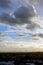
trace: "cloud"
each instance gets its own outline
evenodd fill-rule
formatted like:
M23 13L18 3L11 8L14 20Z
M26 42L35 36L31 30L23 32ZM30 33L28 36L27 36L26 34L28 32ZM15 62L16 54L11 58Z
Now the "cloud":
M0 36L4 36L4 32L0 32Z
M0 23L2 23L13 26L15 26L19 27L17 26L22 27L22 30L23 28L22 25L27 24L27 27L24 28L29 29L36 29L34 28L39 27L40 29L40 25L39 25L34 22L33 24L32 20L34 19L31 19L37 17L33 7L30 5L27 7L21 6L20 8L16 8L18 9L14 12L15 13L11 15L9 14L3 13L5 14L0 15ZM11 16L14 15L16 17ZM36 21L35 18L34 21Z
M28 4L30 2L32 4L38 4L43 5L43 0L25 0Z
M1 15L0 18L1 21L0 22L5 23L3 24L13 25L17 22L16 21L13 17L8 14L5 14L5 13Z
M17 45L21 43L21 44L25 44L28 45L26 44L32 45L29 43L33 43L34 44L34 41L29 42L31 41L20 41L22 40L17 41L13 38L9 36L5 36L3 40L0 41L0 46L1 44L6 45L6 44L9 45L13 45L11 44L15 45L17 42ZM35 42L37 44L39 42ZM43 40L42 39L42 41L43 41ZM39 43L39 44L40 44L41 43Z
M19 9L18 7L16 11L15 11L13 15L5 14L5 13L0 16L0 19L4 21L7 21L7 24L9 20L11 23L16 23L21 24L19 23L23 24L21 23L27 23L28 22L27 18L28 19L31 17L36 16L36 14L32 6L29 5L29 7L21 6ZM14 16L16 17L13 17ZM15 18L16 18L16 19L15 20ZM18 21L18 22L17 23L17 21Z
M9 29L4 32L11 32L9 33L14 32L16 31L12 29L11 29Z
M40 14L40 12L39 11L43 12L43 0L27 0L27 2L29 2L36 7L37 12ZM40 10L38 11L38 10Z
M43 34L39 33L41 34L38 34L39 37L43 38Z
M32 40L34 40L41 41L42 43L43 39L43 34L39 34L41 33L37 34L33 34L32 36Z
M33 52L31 51L36 52L43 51L43 39L40 39L40 41L34 42L33 40L29 41L16 41L11 37L7 36L9 37L5 37L1 42L0 40L0 52ZM40 45L40 43L41 43L41 44ZM16 49L16 50L15 51L15 49Z
M26 28L32 30L36 30L41 28L39 25L33 22L29 23L31 24L27 24Z
M30 6L26 7L23 6L19 8L16 9L18 10L14 12L15 17L18 18L29 18L37 15L36 14L34 11L33 7L29 5Z
M0 0L0 7L3 8L9 8L10 6L10 0Z
M40 27L41 26L36 23L31 21L31 18L30 20L26 18L14 18L8 14L2 14L0 17L0 23L7 24L8 25L15 26L19 28L20 28L24 29L22 28L30 29L34 29L37 28L35 29L40 28ZM28 27L25 26L24 28L25 23L27 26Z
M36 4L40 1L38 0L27 0L27 3L30 2L32 4ZM26 0L25 0L25 1L26 1Z
M15 39L11 38L13 37L8 36L4 36L4 37L0 42L0 46L8 46L10 43L10 46L13 42L14 45Z
M16 34L17 37L22 39L28 36L26 35L28 34L23 33L20 33Z

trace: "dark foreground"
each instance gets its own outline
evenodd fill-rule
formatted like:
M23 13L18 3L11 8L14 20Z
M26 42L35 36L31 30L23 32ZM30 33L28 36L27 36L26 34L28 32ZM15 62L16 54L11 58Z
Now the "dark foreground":
M43 65L43 53L38 52L34 53L36 52L33 53L33 52L29 53L0 53L0 65Z

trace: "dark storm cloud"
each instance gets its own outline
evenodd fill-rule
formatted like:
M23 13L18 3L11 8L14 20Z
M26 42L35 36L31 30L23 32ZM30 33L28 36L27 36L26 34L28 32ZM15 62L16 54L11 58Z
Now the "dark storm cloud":
M10 7L10 0L0 0L0 7L2 8L6 8Z
M5 14L5 13L1 15L0 18L0 23L8 24L9 25L13 25L17 23L17 20L13 18L13 17L8 14Z
M28 8L23 6L19 8L18 7L14 14L16 18L12 17L12 15L6 14L2 14L0 17L0 21L1 19L2 23L11 24L9 25L21 24L30 23L29 18L35 16L36 14L34 11L33 7L29 5L29 7Z
M36 16L36 14L32 6L28 5L30 6L26 7L22 6L23 7L18 8L16 12L14 12L14 14L16 17L17 18L29 18L35 16Z
M19 8L18 7L14 14L15 15L15 19L14 17L11 16L13 15L5 14L5 13L0 16L0 23L9 24L7 25L15 26L19 25L28 24L26 28L29 29L34 29L36 27L40 27L40 26L36 24L31 21L31 17L33 17L33 19L36 15L35 11L34 13L34 8L33 7L29 5L30 6L26 7L23 6Z
M1 15L0 18L0 23L8 24L13 26L17 24L23 24L28 23L28 20L25 18L14 18L8 14L5 14L5 13Z
M4 14L0 16L0 23L3 23L8 25L15 26L20 25L27 24L26 29L31 29L31 30L35 29L40 28L40 26L34 22L30 21L26 18L14 18L8 14Z

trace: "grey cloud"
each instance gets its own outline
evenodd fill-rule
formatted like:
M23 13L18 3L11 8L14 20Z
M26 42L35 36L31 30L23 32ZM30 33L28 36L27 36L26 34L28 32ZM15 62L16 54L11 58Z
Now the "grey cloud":
M10 5L10 0L0 0L0 7L3 8L8 8Z
M5 13L1 15L0 18L1 21L0 22L6 24L11 25L15 25L13 24L17 23L15 19L13 18L8 14L5 14Z
M33 22L32 21L29 25L28 23L26 28L29 29L34 30L42 28L40 26L40 25L37 24Z
M20 38L26 37L25 36L25 34L17 34L16 36Z
M16 36L20 38L24 38L28 36L31 36L29 35L31 34L27 33L23 32L25 33L19 33L18 35L18 32Z
M20 25L27 24L27 25L26 29L30 29L33 30L37 28L40 28L40 25L36 24L36 23L31 21L26 18L14 18L8 14L4 14L0 16L0 23L3 23L8 25L15 26Z
M32 40L39 40L38 36L32 36Z
M0 16L0 20L4 21L3 22L3 23L7 23L8 25L8 23L12 25L13 24L14 25L15 24L19 24L30 23L30 21L28 19L31 17L35 16L37 14L34 12L34 8L33 10L32 6L29 5L29 7L25 7L23 6L19 8L17 8L16 12L14 14L16 18L14 18L8 14L3 14ZM8 22L5 22L6 21Z
M29 18L35 16L36 16L36 14L32 6L28 5L30 6L26 7L23 6L17 9L18 10L14 12L14 14L16 17L17 18Z
M43 0L23 0L28 3L26 4L30 4L29 3L35 7L38 15L42 17L43 17Z
M7 25L15 26L19 25L28 24L26 28L27 29L35 29L37 27L41 28L40 27L37 23L36 25L34 21L34 24L31 20L31 17L35 18L33 17L36 16L36 13L35 13L33 8L31 8L33 7L29 5L29 7L25 7L23 6L17 9L14 14L15 15L15 19L14 17L11 17L13 16L5 13L0 16L0 23L9 24Z
M16 25L17 24L21 24L28 23L27 19L21 18L14 18L8 14L4 14L6 13L2 14L0 17L0 21L1 19L0 23L8 24L12 26ZM27 22L26 23L26 21L27 21Z
M40 38L43 38L43 34L39 33L40 34L34 34L32 35L32 39L37 40Z
M43 34L39 34L38 36L42 38L43 38Z

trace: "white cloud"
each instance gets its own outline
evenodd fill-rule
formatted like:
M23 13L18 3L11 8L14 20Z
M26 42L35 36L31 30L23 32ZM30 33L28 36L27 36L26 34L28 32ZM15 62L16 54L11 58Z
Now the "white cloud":
M15 39L12 38L12 37L7 36L2 41L0 41L0 48L2 48L2 47L7 47L10 48L10 49L14 47L14 50L15 48L18 48L18 49L21 48L22 49L22 48L25 48L25 49L29 47L30 49L32 46L33 48L42 48L42 45L43 45L43 39L42 38L39 38L39 40L37 41L32 40L27 42L27 41L21 41L19 40L19 41L15 41ZM12 47L10 48L10 47ZM7 49L6 50L7 50Z
M0 42L0 46L6 46L10 44L14 44L15 43L15 39L13 39L13 38L9 36L5 36Z

